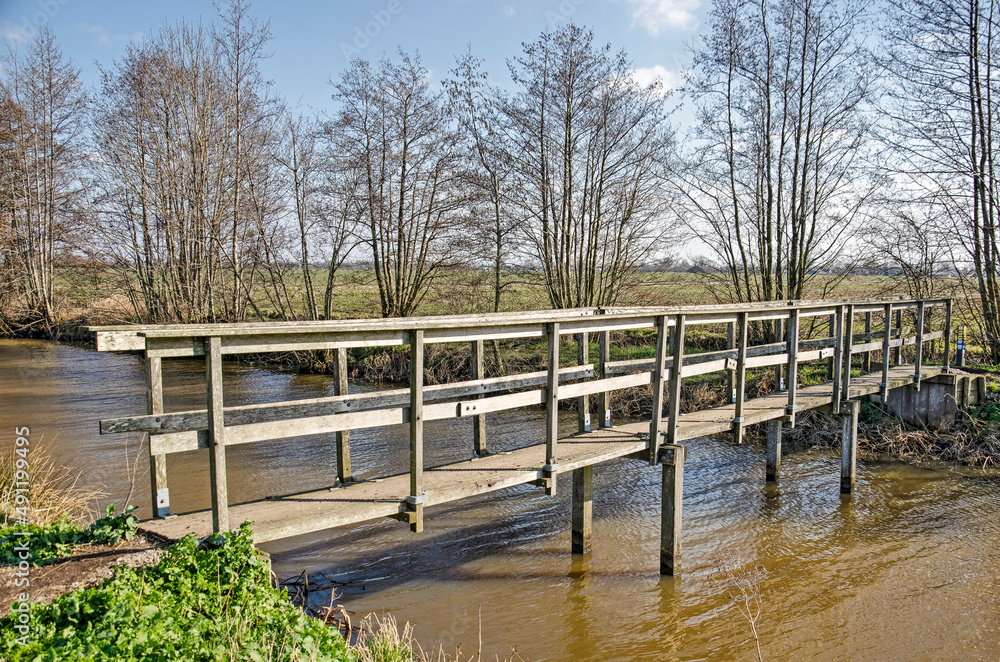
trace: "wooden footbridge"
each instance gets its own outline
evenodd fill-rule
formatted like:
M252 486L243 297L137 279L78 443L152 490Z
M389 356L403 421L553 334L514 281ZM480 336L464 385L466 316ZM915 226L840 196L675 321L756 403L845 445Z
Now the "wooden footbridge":
M912 300L798 301L738 305L658 308L605 308L376 320L267 323L93 327L99 351L144 351L148 378L147 414L100 421L101 434L139 432L148 434L154 518L142 523L142 530L167 539L225 531L249 518L258 543L385 517L406 521L414 532L423 530L424 509L521 484L534 484L553 495L558 473L573 474L572 552L583 553L590 548L593 466L619 457L662 466L662 516L661 573L673 574L679 570L684 447L686 440L729 432L740 442L746 425L768 422L765 480L779 479L782 425L794 426L797 412L819 408L842 417L843 435L840 491L849 494L854 483L859 398L869 396L887 401L895 390L919 390L922 384L952 383L963 377L950 370L948 350L941 366L924 365L924 344L942 339L946 349L951 342L951 300ZM334 434L337 451L337 480L333 488L250 502L230 498L226 477L227 447L314 434ZM227 408L223 398L222 361L226 355L330 349L334 358L334 397ZM391 425L409 425L410 459L408 471L376 480L356 481L351 471L350 430ZM411 378L407 389L352 395L346 390L350 347L408 346ZM212 510L171 515L165 455L207 449ZM485 414L522 407L545 407L544 442L500 455L488 453ZM162 359L205 356L207 408L195 411L163 412ZM484 341L547 338L547 364L538 372L487 378L484 373ZM461 417L474 419L469 461L429 468L423 460L424 422ZM430 343L470 343L474 378L456 383L424 386L424 349ZM682 379L712 372L724 374L730 387L728 405L680 414ZM651 420L612 426L610 392L651 385L655 403ZM612 333L637 329L656 330L656 359L610 361ZM728 350L685 355L685 331L698 326L728 329ZM760 398L746 399L747 370L770 368L788 387ZM563 438L558 435L558 405L563 400L576 400L579 432ZM799 366L807 362L828 363L830 381L817 385L799 386ZM748 331L756 324L778 329L783 342L753 345ZM577 341L577 365L559 366L559 339L565 336ZM823 329L822 338L799 338L807 320ZM599 398L600 423L591 429L589 397ZM599 336L599 361L591 364L589 338ZM913 364L902 365L904 346L912 346Z

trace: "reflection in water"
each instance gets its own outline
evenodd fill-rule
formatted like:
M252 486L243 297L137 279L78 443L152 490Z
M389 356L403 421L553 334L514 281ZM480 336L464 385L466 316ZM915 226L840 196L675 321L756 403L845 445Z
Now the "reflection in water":
M558 496L548 499L538 487L522 486L429 510L425 534L414 534L390 519L268 544L280 576L307 571L344 584L340 590L345 606L358 614L386 610L415 623L417 636L427 649L436 642L472 654L482 636L484 658L508 654L512 645L530 660L752 660L754 655L749 630L712 568L721 560L738 556L766 568L760 634L766 660L994 660L1000 647L1000 483L996 475L861 462L855 498L839 495L839 457L820 449L785 456L779 485L765 487L763 451L707 438L690 443L685 477L683 578L658 577L660 470L627 461L610 462L595 469L593 549L586 559L570 555L570 478L560 477ZM87 481L107 485L108 500L120 503L128 491L124 435L98 436L97 419L137 414L146 410L141 360L135 356L99 354L66 345L31 341L0 341L0 445L10 446L13 426L30 425L33 440L45 440L59 457L82 470ZM228 453L230 492L239 501L330 485L336 462L331 435L241 446ZM330 395L330 379L227 363L225 402L232 405ZM405 426L352 433L352 457L357 475L368 476L405 471L409 456ZM175 512L208 506L207 456L202 451L169 458L171 501ZM170 411L204 407L204 365L199 361L167 361L165 395ZM471 455L472 431L468 421L445 421L426 426L428 466L463 459ZM537 411L490 415L491 446L500 451L539 442L543 424ZM136 494L147 513L145 459L140 459ZM568 432L576 423L571 411L561 421Z

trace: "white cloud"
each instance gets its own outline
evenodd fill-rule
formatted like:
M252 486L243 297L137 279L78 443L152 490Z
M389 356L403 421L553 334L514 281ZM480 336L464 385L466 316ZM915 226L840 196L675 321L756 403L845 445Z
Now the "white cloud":
M672 28L690 29L694 27L697 22L695 13L701 5L701 0L626 0L631 8L632 22L633 27L639 25L655 36L665 29Z
M664 94L670 90L674 89L680 85L682 78L681 74L667 69L661 65L653 65L655 66L638 68L632 71L632 78L641 86L646 87L659 79L662 83L663 87L662 91Z
M512 17L518 13L515 7L511 5L506 5L503 10L504 15L508 17Z
M143 33L128 34L124 33L111 33L102 26L85 23L78 23L77 28L82 32L91 34L95 36L99 44L108 44L113 42L142 41L144 37Z
M0 38L5 41L14 43L23 42L30 40L31 36L29 32L23 25L19 26L5 19L0 19Z

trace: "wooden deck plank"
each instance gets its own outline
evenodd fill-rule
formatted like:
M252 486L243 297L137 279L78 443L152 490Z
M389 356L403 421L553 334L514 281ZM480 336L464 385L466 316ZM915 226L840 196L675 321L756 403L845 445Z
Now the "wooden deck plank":
M409 472L398 475L327 489L234 505L229 508L229 519L234 525L248 519L253 520L255 541L262 542L393 516L406 511L405 500L410 491ZM426 470L424 474L425 506L430 507L539 480L545 476L542 466L546 463L545 444L541 443L526 448ZM649 421L641 421L560 438L558 442L559 474L648 450ZM682 415L678 419L676 437L679 442L731 431L735 405L727 405ZM173 541L192 531L201 538L212 531L211 511L206 510L163 519L147 520L140 525L142 531ZM763 422L786 416L787 392L746 400L743 414L747 423ZM828 383L799 388L797 412L831 404L833 384ZM851 385L851 397L879 393L882 374L874 373L855 378ZM913 382L913 365L890 368L890 389ZM924 379L940 374L941 368L925 366L921 372Z

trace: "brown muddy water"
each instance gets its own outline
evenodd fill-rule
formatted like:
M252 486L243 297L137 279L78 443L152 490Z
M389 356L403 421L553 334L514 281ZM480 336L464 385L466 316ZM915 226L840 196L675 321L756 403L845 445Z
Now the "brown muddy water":
M708 438L691 443L685 473L683 575L674 579L658 577L660 472L636 462L616 461L596 468L593 553L584 560L569 555L570 480L561 477L556 498L525 486L430 510L424 534L412 534L401 524L387 520L268 544L277 574L285 577L307 569L313 582L340 582L339 598L357 619L370 612L389 612L414 624L419 642L476 654L481 636L483 660L508 654L512 648L529 660L755 660L750 630L715 568L733 557L765 567L759 628L764 660L1000 660L1000 477L976 471L861 462L855 497L838 495L838 456L825 449L786 454L780 486L763 486L763 451ZM145 412L142 362L137 356L102 354L54 342L0 340L0 448L14 444L13 427L30 426L33 445L45 444L65 462L81 470L86 482L106 485L107 501L120 503L129 492L129 470L139 438L97 435L97 419ZM336 453L330 439L317 437L258 444L229 451L231 498L242 500L330 485ZM244 365L226 364L227 405L331 394L330 379ZM356 473L363 477L403 471L407 461L407 431L401 427L353 433L352 454ZM207 456L197 453L170 457L169 473L172 508L180 512L208 505ZM203 406L203 364L195 361L166 361L167 409L177 410ZM541 440L541 413L523 410L489 416L491 443L496 450L517 447ZM466 421L426 425L428 465L463 459L471 452L471 428ZM134 499L148 513L146 461L140 457ZM562 420L567 432L576 422L570 413Z

